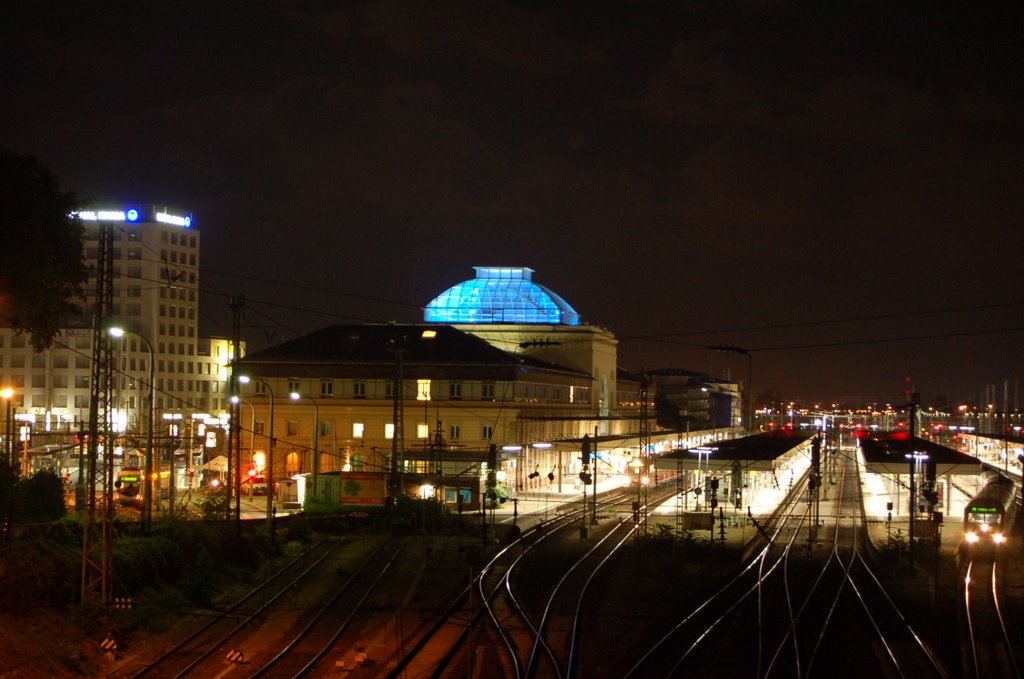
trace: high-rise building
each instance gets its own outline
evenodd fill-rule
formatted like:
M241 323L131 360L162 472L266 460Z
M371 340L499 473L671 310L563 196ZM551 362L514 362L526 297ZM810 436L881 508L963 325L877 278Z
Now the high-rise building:
M114 340L113 395L114 429L139 432L145 429L150 360L153 360L155 418L179 412L185 421L195 414L217 415L226 411L226 366L230 360L230 340L198 337L200 290L200 234L189 215L152 205L130 205L77 213L87 229L84 256L90 272L80 317L70 319L50 349L36 353L27 338L10 327L0 328L0 387L10 387L15 421L30 421L34 432L78 432L88 420L92 354L93 318L101 225L109 225L112 231L111 279L113 283L111 315L106 324L126 330L122 338Z

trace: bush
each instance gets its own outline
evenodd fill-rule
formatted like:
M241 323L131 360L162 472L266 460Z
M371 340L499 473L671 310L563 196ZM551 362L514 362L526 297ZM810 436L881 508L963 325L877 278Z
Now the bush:
M42 523L56 520L66 515L63 484L59 476L51 471L40 471L28 477L20 478L16 469L5 460L0 460L0 516L14 523Z

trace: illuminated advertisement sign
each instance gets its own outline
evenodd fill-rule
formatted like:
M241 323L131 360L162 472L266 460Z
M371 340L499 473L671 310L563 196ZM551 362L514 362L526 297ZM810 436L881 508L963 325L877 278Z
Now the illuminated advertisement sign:
M193 221L191 215L175 215L151 206L147 208L139 207L128 207L123 209L101 210L85 210L71 213L84 221L127 222L131 223L140 222L157 222L190 229Z

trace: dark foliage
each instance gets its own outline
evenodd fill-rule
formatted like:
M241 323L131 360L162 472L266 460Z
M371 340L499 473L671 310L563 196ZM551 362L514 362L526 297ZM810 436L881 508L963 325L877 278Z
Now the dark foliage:
M66 514L63 485L60 477L50 471L40 471L26 478L19 478L16 471L6 460L0 460L0 504L4 523L47 523L57 520Z
M78 206L74 193L61 191L57 178L36 158L0 150L0 227L4 241L0 253L0 311L14 327L30 333L33 347L38 351L49 347L68 316L78 312L73 300L81 294L81 286L88 279L83 257L84 230L79 219L68 217Z
M61 478L52 471L39 471L33 475L21 480L17 485L15 520L21 522L43 523L55 521L66 514L64 490Z

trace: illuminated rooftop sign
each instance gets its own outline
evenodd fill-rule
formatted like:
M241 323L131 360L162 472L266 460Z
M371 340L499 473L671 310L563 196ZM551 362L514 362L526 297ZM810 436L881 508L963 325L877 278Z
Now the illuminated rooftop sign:
M104 210L83 210L72 214L84 221L129 222L157 222L190 229L193 221L191 215L180 216L168 213L163 209L159 209L154 206L146 206L144 207L128 207L124 209Z
M170 224L187 228L191 225L191 217L189 216L182 217L162 212L155 213L155 218L157 222Z

